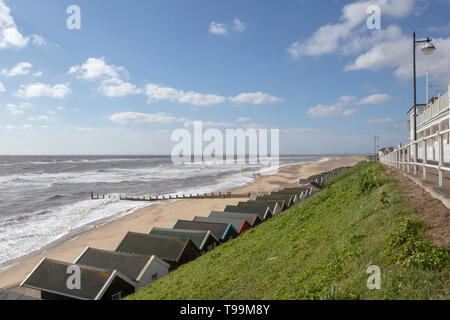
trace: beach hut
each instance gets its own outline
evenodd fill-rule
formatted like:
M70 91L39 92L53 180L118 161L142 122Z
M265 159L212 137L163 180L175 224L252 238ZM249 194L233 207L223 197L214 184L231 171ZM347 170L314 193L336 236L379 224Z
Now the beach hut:
M278 194L272 192L270 195L265 195L256 197L256 200L284 200L287 208L291 207L294 203L294 200L295 196L288 195L284 195Z
M251 226L245 218L238 218L228 217L224 218L204 217L195 217L192 221L208 222L227 223L231 223L234 229L237 231L238 235L239 235L248 230L251 229Z
M257 207L267 207L269 208L272 215L276 215L282 211L281 203L284 201L275 201L255 200L250 200L248 201L244 202L240 202L236 205L238 206Z
M78 265L75 266L79 268L79 278L80 284L79 289L69 288L68 283L71 283L69 278L73 275L71 269L74 265L69 263L44 258L20 285L23 287L41 291L41 299L46 300L118 300L135 292L136 283L131 280L117 270L110 270Z
M214 236L222 242L225 242L238 236L237 231L233 227L231 223L201 222L197 221L177 220L172 229L195 230L210 231Z
M153 227L148 234L153 235L157 235L184 239L188 238L192 240L197 247L198 247L200 251L204 252L208 252L214 249L220 242L210 231L196 230L171 229L170 229Z
M283 211L287 209L287 207L284 200L249 200L246 202L260 203L264 203L268 205L274 215L282 212ZM275 208L275 204L278 204L277 208Z
M151 256L101 250L89 247L87 247L79 257L75 260L74 264L76 264L110 270L117 270L132 280L137 284L136 288L144 287L161 278L168 274L169 272L170 265L158 257L154 255Z
M269 208L265 207L267 208L255 207L235 206L227 205L223 211L226 211L240 213L247 213L258 214L259 217L264 221L269 219L273 216L272 215Z
M195 259L201 255L201 252L193 242L189 238L184 239L162 236L144 234L140 233L128 232L115 251L120 252L131 253L145 255L155 255L159 257L170 265L169 271L175 270L179 266Z
M262 223L264 221L258 216L260 215L255 214L239 212L229 212L215 211L211 211L211 212L208 217L227 218L236 218L240 219L245 218L247 221L251 226L251 227L255 227Z

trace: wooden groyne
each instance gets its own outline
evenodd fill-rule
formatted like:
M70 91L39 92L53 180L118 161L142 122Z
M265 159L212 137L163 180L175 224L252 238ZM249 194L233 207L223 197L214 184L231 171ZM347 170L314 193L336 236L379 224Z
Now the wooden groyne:
M124 201L145 201L152 202L168 200L193 199L220 199L243 198L250 198L251 193L245 194L232 194L231 192L221 193L191 194L185 195L187 194L172 196L164 196L159 195L155 196L120 196L104 195L94 194L94 192L91 192L91 200L108 199L118 199Z

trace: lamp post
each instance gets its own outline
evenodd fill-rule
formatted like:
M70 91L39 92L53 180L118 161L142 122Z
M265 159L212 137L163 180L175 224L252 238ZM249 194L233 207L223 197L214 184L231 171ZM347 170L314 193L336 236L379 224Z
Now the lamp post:
M416 45L420 43L424 43L426 44L422 47L421 51L426 55L432 54L436 49L432 42L431 43L432 39L428 37L427 39L423 40L416 40L416 34L417 33L413 32L413 66L414 88L414 141L417 141L417 98L416 91L417 87L416 80ZM428 104L428 100L426 103Z

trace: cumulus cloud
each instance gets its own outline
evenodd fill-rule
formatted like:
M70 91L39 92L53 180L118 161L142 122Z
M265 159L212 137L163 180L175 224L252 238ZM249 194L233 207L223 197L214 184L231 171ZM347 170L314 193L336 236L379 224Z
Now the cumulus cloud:
M382 104L388 102L393 98L389 95L385 94L374 94L360 100L353 96L343 96L338 99L338 102L332 105L327 105L319 104L311 108L307 112L309 116L314 118L317 117L344 116L349 116L357 112L359 110L356 108L349 108L350 106Z
M222 23L219 23L212 21L209 27L209 32L216 35L228 35L227 25Z
M229 100L230 102L240 104L245 104L243 103L257 105L275 103L283 102L283 99L261 92L256 92L254 93L242 93L235 97L230 97Z
M12 77L22 75L26 75L30 73L32 66L32 64L28 62L21 62L9 70L5 69L4 68L1 72L1 74L6 76L8 77Z
M10 103L6 105L6 107L7 111L11 114L23 114L25 110L31 107L33 105L29 103L24 103L16 104Z
M0 82L0 94L6 91L5 86L4 87L3 83Z
M134 85L128 82L126 82L120 79L113 78L108 80L104 80L99 87L98 90L100 92L104 95L110 97L124 97L130 95L142 94L142 90L138 88Z
M368 123L372 124L383 123L392 123L396 121L390 118L368 118L370 119L366 119Z
M392 98L390 95L386 94L373 94L375 95L371 95L363 99L358 103L364 105L371 104L382 104L390 101Z
M237 32L241 32L245 30L246 28L246 24L239 19L240 18L235 18L233 22L233 30Z
M70 88L67 84L57 84L53 86L47 84L41 83L33 83L35 84L22 85L18 91L16 92L16 96L27 99L34 98L42 97L46 97L58 99L63 99L72 92Z
M151 114L147 113L127 112L123 112L121 113L117 113L110 116L110 120L116 123L123 124L127 124L131 123L135 124L144 123L165 123L165 124L173 122L178 119L165 113L161 113Z
M142 94L142 89L138 88L133 84L122 79L128 77L128 74L125 68L107 64L104 57L100 58L90 58L84 63L80 65L72 66L67 73L76 75L77 78L84 80L99 80L100 84L97 90L102 94L108 97L124 97L130 95Z
M247 122L251 120L250 118L242 117L239 118L235 120L238 122Z
M381 11L384 15L399 18L404 17L414 12L415 8L415 0L399 0L395 1L389 0L378 0L374 1L358 1L345 5L342 10L341 22L334 24L328 24L319 28L310 38L303 41L296 41L287 50L290 55L294 58L298 58L302 56L320 56L324 54L329 54L338 51L342 53L346 51L348 46L356 45L362 40L362 33L368 29L363 25L368 17L367 8L372 5L376 5L380 7Z
M0 0L0 49L17 48L23 48L27 46L31 40L32 44L41 45L45 44L45 40L41 37L37 35L32 35L27 37L23 35L18 29L12 16L10 8L6 6L3 0Z
M295 59L304 56L319 56L327 54L338 54L356 57L344 67L345 71L365 70L376 71L386 68L394 69L394 75L399 79L406 80L412 78L412 59L404 57L411 56L411 34L404 34L400 26L390 25L380 30L368 30L365 24L368 15L366 11L369 5L378 5L383 15L394 18L404 18L419 11L417 0L378 0L374 1L358 1L345 5L342 10L342 14L339 23L325 25L316 30L310 38L293 43L286 51ZM418 49L417 58L417 76L424 76L427 64L430 72L438 82L446 84L450 76L450 59L448 59L448 53L450 49L450 38L440 37L432 39L438 50L431 56L424 56ZM448 25L441 27L431 27L429 30L448 35Z
M223 128L233 127L237 126L233 123L231 122L218 122L206 121L202 121L202 126L205 128L218 128L222 127ZM185 128L189 128L194 127L194 122L196 121L187 121L183 124Z
M148 84L146 87L145 94L149 97L149 102L157 100L167 100L172 102L176 102L184 104L190 104L196 106L205 106L216 105L225 102L226 98L218 95L212 94L203 94L192 91L185 91L167 87L160 86L155 84Z

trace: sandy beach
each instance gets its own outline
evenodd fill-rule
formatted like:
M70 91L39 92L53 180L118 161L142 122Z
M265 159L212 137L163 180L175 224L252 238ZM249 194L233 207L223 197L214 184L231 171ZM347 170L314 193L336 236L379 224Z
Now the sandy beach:
M75 260L82 252L88 246L106 250L114 250L128 231L147 233L153 226L170 228L178 219L192 220L196 216L206 216L213 210L222 210L227 205L247 200L247 198L241 199L217 199L195 200L178 200L150 206L138 210L124 217L77 235L70 239L60 241L43 251L32 254L22 258L6 269L0 272L0 288L7 287L22 281L44 257L71 262ZM362 160L362 156L334 157L327 161L318 162L282 167L275 175L260 175L253 183L230 191L241 194L261 192L268 192L278 187L283 186L295 185L299 178L304 178L325 171L344 166L351 166Z

